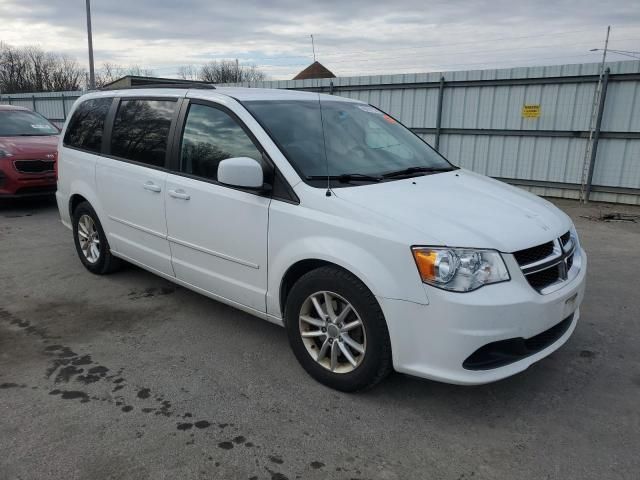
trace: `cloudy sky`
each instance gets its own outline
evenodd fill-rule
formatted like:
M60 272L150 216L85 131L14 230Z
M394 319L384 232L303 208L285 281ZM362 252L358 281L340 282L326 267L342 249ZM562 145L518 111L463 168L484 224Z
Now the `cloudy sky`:
M309 34L315 34L317 59L339 76L473 69L599 61L600 53L588 51L603 46L607 24L612 26L610 48L640 52L640 0L509 0L459 0L439 1L417 0L237 0L221 2L210 0L92 0L95 64L106 62L152 69L157 76L175 76L180 65L197 64L216 59L237 58L242 64L256 64L273 79L289 78L313 61ZM0 41L17 46L36 44L47 50L67 53L87 64L84 0L0 0ZM610 60L631 59L613 53Z

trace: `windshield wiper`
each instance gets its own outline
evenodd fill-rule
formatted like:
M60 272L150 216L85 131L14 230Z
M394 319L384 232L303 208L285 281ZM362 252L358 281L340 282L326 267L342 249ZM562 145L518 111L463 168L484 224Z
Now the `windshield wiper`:
M321 179L337 180L342 183L349 183L353 181L368 181L379 182L384 178L381 176L370 175L357 173L349 173L351 174L331 175L316 175L306 176L306 180L323 180Z
M415 174L444 172L456 169L452 167L431 167L413 166L401 170L389 172L382 175L382 179L406 176L411 176Z

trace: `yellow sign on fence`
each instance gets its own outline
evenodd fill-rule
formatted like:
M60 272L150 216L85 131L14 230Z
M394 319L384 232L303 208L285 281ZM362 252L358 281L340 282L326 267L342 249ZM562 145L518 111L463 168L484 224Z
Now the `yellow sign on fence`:
M541 113L541 108L540 104L525 104L522 108L522 117L525 118L539 118Z

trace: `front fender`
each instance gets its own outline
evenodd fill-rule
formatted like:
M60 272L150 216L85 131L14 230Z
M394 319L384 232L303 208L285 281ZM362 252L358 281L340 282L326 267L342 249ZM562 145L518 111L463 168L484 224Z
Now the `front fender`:
M350 272L362 281L375 296L406 300L422 304L428 304L427 298L409 250L398 245L382 247L374 241L359 243L337 237L318 235L311 235L282 243L280 248L270 243L269 280L267 299L267 312L281 318L280 293L283 277L292 265L304 260L320 260L334 264Z

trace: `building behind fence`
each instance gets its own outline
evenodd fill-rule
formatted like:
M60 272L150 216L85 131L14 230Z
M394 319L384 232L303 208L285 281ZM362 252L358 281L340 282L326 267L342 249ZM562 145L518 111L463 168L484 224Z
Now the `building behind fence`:
M521 186L541 195L579 198L594 95L598 80L599 64L572 65L418 74L348 77L317 80L252 82L241 86L318 91L361 100L387 111L430 143L455 164ZM600 115L601 124L594 155L591 200L623 203L640 204L640 61L608 63ZM3 95L0 102L28 106L58 123L63 120L80 92Z

